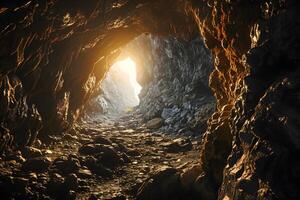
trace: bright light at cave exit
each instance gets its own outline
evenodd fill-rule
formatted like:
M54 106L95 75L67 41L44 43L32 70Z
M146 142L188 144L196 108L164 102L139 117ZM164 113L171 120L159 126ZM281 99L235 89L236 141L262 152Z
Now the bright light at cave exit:
M135 93L135 97L139 102L139 98L138 96L142 88L139 84L136 79L137 78L136 69L136 65L134 61L129 57L123 60L117 61L114 65L119 68L122 72L127 74L129 78L130 82L134 89Z

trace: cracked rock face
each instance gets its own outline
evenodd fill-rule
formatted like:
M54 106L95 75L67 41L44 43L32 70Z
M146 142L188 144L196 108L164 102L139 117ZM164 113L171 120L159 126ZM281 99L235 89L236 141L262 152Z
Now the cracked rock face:
M207 50L199 36L195 36L192 40L186 41L170 37L160 37L143 35L139 37L125 47L124 51L134 58L137 63L137 78L143 87L140 96L141 101L138 107L138 112L141 113L145 121L150 120L156 117L161 117L164 121L164 126L159 130L177 134L177 132L186 133L193 131L199 134L203 133L206 128L206 122L209 117L214 112L215 106L215 101L208 85L208 79L212 69L211 53Z
M201 190L199 195L203 197L209 197L203 189L212 190L210 198L227 199L298 199L300 194L296 188L299 184L299 175L295 175L295 169L299 169L299 125L299 91L299 42L299 26L300 18L296 11L299 7L299 2L290 0L291 1L268 1L264 2L240 1L211 1L207 4L202 2L194 3L199 9L194 10L194 15L199 25L200 30L205 39L207 46L213 51L215 68L210 77L210 85L217 99L217 111L208 122L208 126L201 152L202 173L199 185Z

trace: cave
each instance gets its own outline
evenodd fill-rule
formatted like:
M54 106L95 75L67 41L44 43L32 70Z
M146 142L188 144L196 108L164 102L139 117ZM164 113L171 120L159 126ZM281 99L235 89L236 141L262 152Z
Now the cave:
M300 54L300 3L296 0L268 0L264 1L242 0L94 0L87 1L74 0L2 0L0 5L0 192L3 199L93 199L182 200L299 199L300 167Z

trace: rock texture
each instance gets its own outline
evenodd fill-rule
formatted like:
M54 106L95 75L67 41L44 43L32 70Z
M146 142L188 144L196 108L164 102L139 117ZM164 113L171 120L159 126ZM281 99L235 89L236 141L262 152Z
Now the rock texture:
M199 29L205 39L206 45L213 51L215 69L212 73L210 79L210 85L217 99L217 112L210 118L201 153L202 172L198 180L199 196L206 199L298 199L300 194L297 189L300 178L296 172L299 167L299 77L299 47L300 31L299 26L300 18L297 12L300 6L298 1L219 1L195 2L194 6L199 8L191 11L199 25Z
M143 119L147 121L160 116L164 121L164 125L160 130L172 133L185 133L194 132L200 134L204 132L206 128L206 122L215 109L215 101L211 91L208 85L208 80L213 66L210 53L198 35L187 41L170 37L160 37L149 35L144 35L137 38L125 47L124 51L132 57L136 61L138 70L137 77L143 88L139 96L141 101L138 107L138 112L142 114Z

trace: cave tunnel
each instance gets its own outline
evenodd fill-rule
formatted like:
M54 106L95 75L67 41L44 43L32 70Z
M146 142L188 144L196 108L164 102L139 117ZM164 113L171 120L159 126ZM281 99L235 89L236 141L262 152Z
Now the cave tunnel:
M119 118L123 114L132 111L135 107L139 105L140 101L139 94L141 90L141 85L138 83L137 78L136 63L129 57L123 59L117 59L117 61L111 65L105 76L99 85L98 89L95 93L93 98L89 102L85 109L88 117L96 119L97 118L105 117L113 119Z
M299 0L240 1L236 0L32 0L2 0L0 4L0 199L93 199L181 200L300 199L299 185L300 181L300 62L300 29Z

